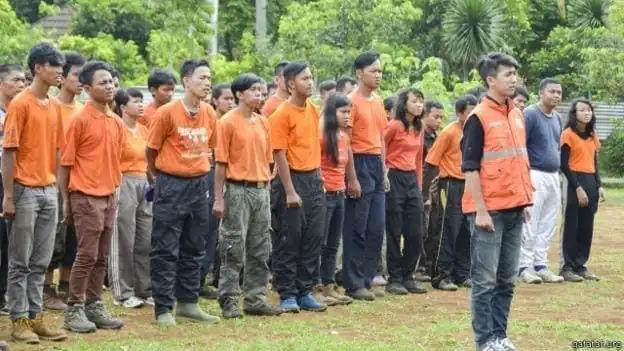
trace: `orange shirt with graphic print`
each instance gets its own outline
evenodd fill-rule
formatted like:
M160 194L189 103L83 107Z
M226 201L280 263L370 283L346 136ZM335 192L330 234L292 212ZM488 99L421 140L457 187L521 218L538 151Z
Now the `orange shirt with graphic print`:
M569 167L571 170L576 172L592 174L596 172L595 159L596 151L600 149L601 145L598 135L594 132L593 137L589 137L586 139L581 138L578 134L569 127L562 132L561 139L561 146L566 145L570 146Z
M150 126L147 147L158 151L155 166L160 171L172 175L182 177L195 177L208 173L211 167L209 158L212 149L216 148L217 140L216 122L217 118L214 109L209 105L202 102L197 113L193 117L189 113L182 100L176 100L159 108L153 118Z
M227 179L240 181L263 182L269 181L271 175L269 166L273 161L269 129L269 123L266 117L254 113L251 118L247 118L240 112L235 109L225 114L217 123L218 127L218 138L216 150L216 162L227 165L226 175Z
M349 153L349 148L350 140L347 134L341 131L338 140L338 163L336 164L328 152L327 144L323 136L320 140L321 150L322 154L321 167L322 176L324 181L325 189L333 192L345 190L346 187L345 182L345 176Z
M384 138L386 153L386 158L385 163L388 169L395 169L403 171L415 171L420 185L422 185L423 158L424 148L424 131L417 132L413 126L409 126L408 130L405 130L404 124L399 120L394 119L384 127Z
M304 107L298 107L289 101L285 101L269 118L270 123L271 141L273 150L287 150L286 154L289 166L293 171L307 171L318 169L321 163L321 154L319 141L320 137L320 130L319 125L320 113L317 107L308 100Z
M109 109L105 112L100 111L91 103L87 103L84 108L71 117L66 137L66 145L62 153L61 166L71 167L69 185L70 192L80 192L87 195L100 197L112 195L121 182L121 159L122 151L126 142L124 128L120 118Z
M462 155L460 147L461 138L463 137L463 126L459 121L455 121L444 128L437 138L432 147L429 151L425 161L430 164L439 168L440 177L445 178L451 178L463 180L465 175L461 172L461 165Z
M14 180L23 185L31 187L43 187L56 183L57 157L57 151L64 146L64 136L61 118L50 98L45 102L40 101L34 94L30 88L26 88L15 97L9 105L4 125L4 134L3 149L16 149L16 160Z
M121 158L121 172L124 174L134 175L136 176L145 177L147 173L147 161L145 152L147 144L148 130L145 126L137 123L133 132L130 128L124 125L125 141Z
M374 95L369 99L360 95L355 91L348 95L352 102L351 113L351 118L349 122L349 127L352 128L351 137L351 147L354 154L358 154L381 155L382 147L381 134L388 123L383 101L378 95Z

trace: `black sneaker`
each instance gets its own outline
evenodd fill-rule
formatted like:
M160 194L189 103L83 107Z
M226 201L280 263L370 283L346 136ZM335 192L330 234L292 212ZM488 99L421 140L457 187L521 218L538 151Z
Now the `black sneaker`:
M583 282L584 280L584 278L576 273L570 270L566 270L561 272L561 275L564 279L564 281L569 282Z
M367 289L362 288L355 290L351 291L347 291L347 295L352 298L356 300L370 301L374 301L375 299L375 294L371 291Z
M261 316L278 316L280 315L284 312L281 308L274 306L266 304L261 306L255 307L250 307L244 308L244 312L246 315Z
M410 293L413 294L422 294L427 293L427 289L423 288L419 281L412 280L408 280L403 283L404 288Z
M222 310L222 315L224 319L236 319L244 317L238 307L238 303L237 299L231 298L226 298L221 300L220 298L219 303Z
M409 293L407 289L402 284L394 282L390 282L386 287L386 291L390 294L399 295L406 295Z
M585 280L590 281L599 281L600 279L599 277L592 273L587 270L581 270L583 271L575 272Z
M458 290L458 286L452 282L448 279L444 279L434 286L435 288L444 291L454 291Z

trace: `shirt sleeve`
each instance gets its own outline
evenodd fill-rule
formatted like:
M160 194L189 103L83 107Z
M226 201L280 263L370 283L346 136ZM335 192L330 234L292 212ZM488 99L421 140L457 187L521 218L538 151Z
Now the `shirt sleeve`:
M600 173L598 165L598 152L596 152L594 157L595 173L595 177L596 183L599 188L601 187L601 180Z
M266 156L267 161L269 164L273 164L274 162L272 144L270 132L269 133L270 129L269 123L267 118L263 117L261 117L261 121L264 125L265 129L265 133L267 141Z
M216 113L213 108L209 106L208 111L209 122L211 131L212 131L208 144L211 149L213 149L217 147L218 138L217 121Z
M469 118L464 127L463 137L461 142L462 156L462 172L466 173L467 172L480 170L482 157L483 157L484 137L484 132L482 124L476 115L469 116Z
M383 129L384 147L385 145L386 155L387 155L393 140L397 132L397 124L401 123L399 122L391 122L393 123L388 123ZM400 128L403 128L402 124Z
M287 150L288 148L289 130L288 115L283 108L278 108L278 110L273 113L269 119L270 123L270 131L272 147L273 151L280 150Z
M167 137L169 132L170 120L170 116L169 112L161 108L156 111L152 118L149 126L149 130L147 143L147 147L156 150L160 150L164 143Z
M55 108L55 109L57 116L57 146L57 150L62 149L64 148L65 140L64 128L62 115L59 110Z
M231 139L232 130L231 125L228 120L220 120L217 124L217 130L218 138L215 153L216 162L225 164L229 164L229 147Z
M69 123L68 129L65 138L65 145L62 151L61 158L61 166L71 167L75 164L76 152L77 147L80 137L82 129L82 124L80 123L80 119L81 118L77 117L72 119Z
M26 105L20 101L19 103L13 103L9 105L4 125L4 133L3 148L8 149L17 148L20 146L21 136L25 125L28 112L28 109Z
M576 176L569 166L569 161L571 149L569 144L565 143L561 148L561 169L570 184L574 189L578 188L579 184L578 180Z
M449 144L449 140L450 130L448 130L441 133L434 143L429 151L425 160L428 163L437 167L438 167L444 154L445 154Z

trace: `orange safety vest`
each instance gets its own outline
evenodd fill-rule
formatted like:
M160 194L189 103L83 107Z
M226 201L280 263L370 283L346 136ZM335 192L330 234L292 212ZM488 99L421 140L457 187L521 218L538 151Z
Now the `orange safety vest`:
M484 131L484 139L483 154L479 173L483 198L488 211L496 211L531 205L532 201L533 187L530 177L530 167L526 145L526 133L522 114L509 99L503 106L488 98L484 98L480 104L473 110L471 118L479 118ZM476 213L476 204L467 186L462 199L462 208L464 213Z

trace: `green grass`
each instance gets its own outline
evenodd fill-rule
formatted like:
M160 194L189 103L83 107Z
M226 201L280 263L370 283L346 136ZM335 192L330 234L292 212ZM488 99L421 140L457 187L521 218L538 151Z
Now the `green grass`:
M103 350L128 351L132 350L167 351L179 350L320 351L334 350L357 351L385 350L394 351L433 350L474 350L471 328L467 289L453 293L431 292L425 295L402 297L387 297L371 303L359 303L346 307L332 308L327 313L290 315L269 319L248 317L237 321L226 321L216 326L204 326L182 322L178 327L162 329L151 324L151 311L147 309L129 311L111 308L126 321L126 327L118 332L102 331L89 335L72 335L68 342L57 344L47 343L31 347L13 345L13 350ZM518 285L510 318L509 335L520 350L571 350L570 343L576 340L599 340L624 341L624 309L621 278L624 274L624 215L624 190L607 189L607 202L600 206L589 267L603 279L599 282L537 286ZM553 241L550 258L554 267L558 261L559 233ZM212 313L219 314L219 308L215 302L203 301L202 305ZM9 322L1 322L3 337L8 337ZM61 314L52 315L56 323L61 324Z

